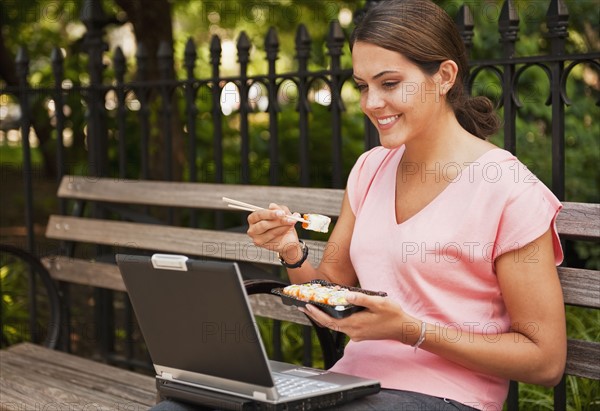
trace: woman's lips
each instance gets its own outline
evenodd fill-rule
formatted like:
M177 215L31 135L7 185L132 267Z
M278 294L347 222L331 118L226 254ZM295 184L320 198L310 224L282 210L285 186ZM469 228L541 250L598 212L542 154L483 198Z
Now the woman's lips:
M390 128L395 124L400 117L400 115L394 115L392 116L388 116L384 117L376 118L377 123L380 129L383 130Z

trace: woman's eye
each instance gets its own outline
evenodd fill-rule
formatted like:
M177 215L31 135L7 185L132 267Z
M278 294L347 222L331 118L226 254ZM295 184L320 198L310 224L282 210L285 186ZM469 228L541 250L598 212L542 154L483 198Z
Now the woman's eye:
M368 87L364 84L356 84L356 87L359 92L362 92L366 90L367 88Z
M386 82L382 83L382 87L386 89L392 89L398 85L399 83L399 81L388 81L390 82Z

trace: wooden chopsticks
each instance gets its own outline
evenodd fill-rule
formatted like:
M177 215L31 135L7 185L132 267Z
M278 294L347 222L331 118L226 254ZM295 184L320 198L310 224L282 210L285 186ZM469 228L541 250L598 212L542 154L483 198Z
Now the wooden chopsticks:
M256 206L251 204L225 197L222 197L222 200L228 203L228 207L234 208L239 210L252 211L251 212L264 209L263 207ZM299 222L308 223L308 221L300 217L298 217L293 215L285 216Z

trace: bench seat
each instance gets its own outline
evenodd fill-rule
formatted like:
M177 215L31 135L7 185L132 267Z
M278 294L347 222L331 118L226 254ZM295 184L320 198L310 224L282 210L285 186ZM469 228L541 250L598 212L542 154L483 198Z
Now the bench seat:
M156 403L156 389L154 377L144 375L73 355L54 350L30 343L21 343L0 351L0 409L11 410L36 410L40 409L57 410L67 409L72 410L96 409L131 410L145 410Z

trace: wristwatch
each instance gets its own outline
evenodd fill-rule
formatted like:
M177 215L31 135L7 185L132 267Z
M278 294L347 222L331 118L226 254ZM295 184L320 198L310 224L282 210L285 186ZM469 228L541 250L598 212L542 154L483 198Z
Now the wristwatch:
M286 262L281 255L280 253L279 256L279 260L282 265L287 268L298 268L302 266L302 265L306 260L308 256L308 251L309 251L307 246L302 240L298 240L301 246L302 251L302 255L301 259L297 262L292 264Z

